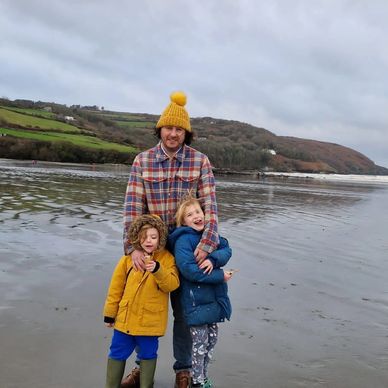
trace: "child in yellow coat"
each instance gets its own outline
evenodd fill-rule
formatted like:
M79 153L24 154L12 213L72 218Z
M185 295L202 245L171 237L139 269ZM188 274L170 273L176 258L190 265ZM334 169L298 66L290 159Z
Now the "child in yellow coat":
M142 249L148 259L145 272L133 270L131 255L123 256L117 265L112 276L104 309L104 322L107 327L113 327L114 331L108 359L106 384L106 388L118 388L124 373L125 363L137 346L140 363L140 388L146 388L153 387L153 383L157 357L158 343L158 337L164 335L167 327L169 293L179 287L179 277L174 258L165 248L167 233L167 228L158 216L148 215L142 215L133 221L128 232L130 244L136 249Z

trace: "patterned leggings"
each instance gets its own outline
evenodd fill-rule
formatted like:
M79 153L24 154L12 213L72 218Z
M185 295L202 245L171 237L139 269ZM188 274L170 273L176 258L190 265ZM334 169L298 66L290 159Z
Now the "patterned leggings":
M190 327L190 331L193 345L192 350L192 375L194 384L198 383L203 384L208 377L207 372L209 363L212 358L214 348L218 338L218 326L215 322L211 324L209 324L198 326L194 326Z

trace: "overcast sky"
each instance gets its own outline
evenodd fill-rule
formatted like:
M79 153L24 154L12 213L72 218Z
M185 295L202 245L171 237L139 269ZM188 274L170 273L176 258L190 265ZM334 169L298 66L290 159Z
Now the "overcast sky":
M293 136L337 143L358 150L379 165L388 166L388 0L272 0L268 1L250 0L121 0L0 0L0 96L14 100L20 98L68 104L97 105L112 110L160 114L169 101L169 94L175 90L184 90L188 96L187 109L192 117L208 116L242 121L268 129L278 135Z

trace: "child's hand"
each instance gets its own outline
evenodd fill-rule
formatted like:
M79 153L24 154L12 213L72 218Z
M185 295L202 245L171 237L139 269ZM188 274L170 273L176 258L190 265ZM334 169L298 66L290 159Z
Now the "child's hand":
M104 323L107 328L113 328L114 327L114 323L108 323L106 322Z
M152 260L148 260L150 261L146 261L145 266L146 271L151 272L153 272L156 266L156 262Z
M229 281L232 277L233 276L233 272L225 270L224 271L224 280L225 282Z
M213 265L211 261L209 259L205 259L199 266L199 269L204 269L204 273L206 274L210 274L211 273L213 269Z

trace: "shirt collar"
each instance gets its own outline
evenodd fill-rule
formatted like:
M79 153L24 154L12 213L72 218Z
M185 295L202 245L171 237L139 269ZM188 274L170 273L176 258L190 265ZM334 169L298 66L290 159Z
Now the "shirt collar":
M157 160L161 162L166 160L170 158L169 156L164 149L161 141L160 141L156 148L156 156ZM178 161L182 162L184 157L184 149L185 145L183 144L180 148L173 156L174 159L175 157Z

